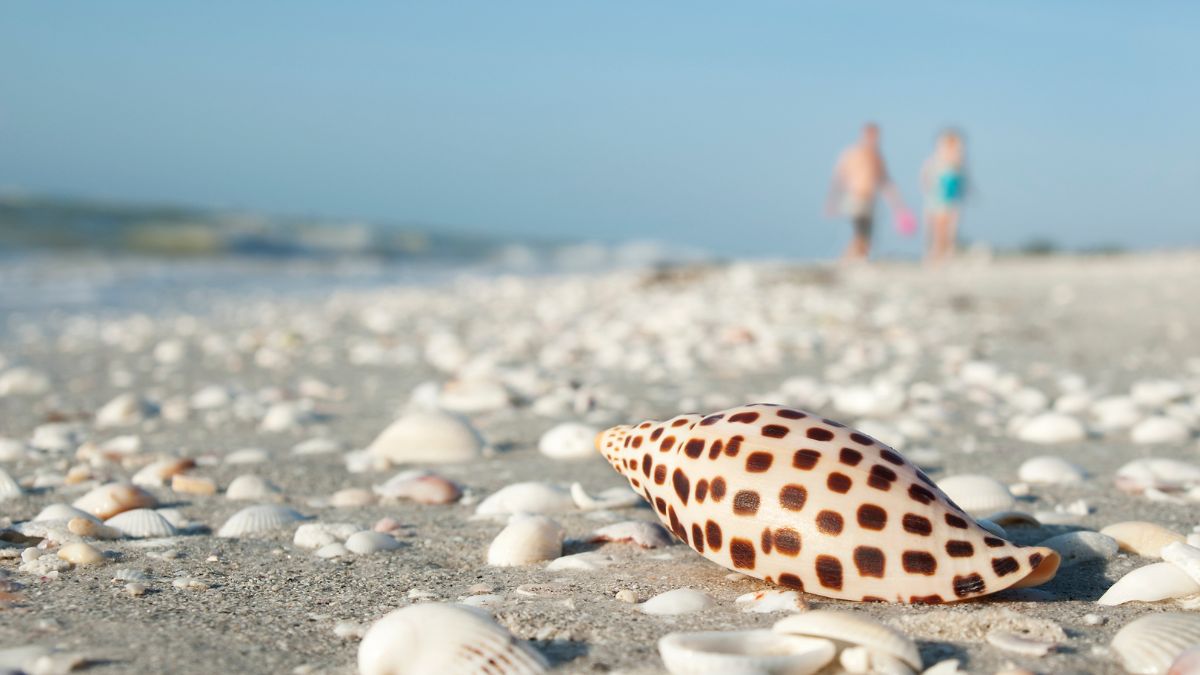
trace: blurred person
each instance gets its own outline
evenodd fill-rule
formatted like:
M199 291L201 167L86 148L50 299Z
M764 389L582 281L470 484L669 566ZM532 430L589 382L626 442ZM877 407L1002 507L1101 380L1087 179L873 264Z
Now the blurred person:
M925 202L924 213L929 230L929 236L926 258L928 262L939 263L951 258L955 252L960 211L966 189L965 144L961 133L954 129L945 129L938 135L933 152L921 167L920 179Z
M852 238L842 256L843 261L854 261L865 260L869 256L874 220L875 205L878 197L883 196L902 222L907 212L900 195L890 178L879 148L880 131L876 124L868 123L863 126L859 140L841 153L834 170L826 202L826 212L831 218L840 215L850 219L853 227Z

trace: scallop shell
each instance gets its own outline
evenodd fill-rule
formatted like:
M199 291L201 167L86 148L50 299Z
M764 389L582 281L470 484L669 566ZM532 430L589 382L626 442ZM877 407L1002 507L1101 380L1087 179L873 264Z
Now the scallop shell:
M969 514L976 516L984 516L995 513L1010 511L1015 507L1016 502L1008 487L1003 483L988 476L973 474L961 474L947 477L938 482L938 487L955 503Z
M548 667L543 657L522 641L518 640L481 610L458 605L426 603L409 606L392 612L374 623L364 635L358 650L358 667L360 675L424 675L430 673L450 675L473 675L477 673L488 673L494 675L533 675L546 672Z
M711 596L704 592L688 588L680 588L661 593L649 599L638 607L641 612L654 615L673 615L696 612L713 607L716 603Z
M829 640L782 635L769 630L720 631L669 634L659 639L658 648L667 671L675 675L716 675L750 673L765 675L805 675L817 672L834 659L835 649Z
M6 500L20 496L23 491L19 484L5 471L0 468L0 501Z
M484 499L476 508L476 514L487 516L521 513L542 514L567 512L576 510L576 504L567 490L546 483L536 482L523 482L506 486Z
M169 521L156 511L142 508L123 512L106 520L105 524L120 531L126 536L134 538L150 538L175 536L179 532Z
M1135 619L1121 629L1113 638L1111 648L1119 657L1123 666L1130 674L1166 674L1173 661L1190 648L1200 644L1200 615L1193 613L1157 613Z
M87 493L74 502L73 506L103 520L110 518L119 513L138 508L152 508L158 505L155 497L141 488L128 483L109 483L98 487Z
M303 519L305 517L290 508L277 505L257 505L245 508L233 514L217 532L217 537L232 538L250 536L277 530Z
M683 415L666 421L614 427L597 438L598 449L635 490L644 494L668 529L707 558L736 571L798 589L839 599L937 603L975 597L1008 588L1041 584L1053 576L1059 562L1056 552L1045 548L1021 548L982 529L919 469L873 438L807 412L770 405L750 405L709 415Z
M1141 556L1152 557L1160 557L1162 548L1169 544L1184 541L1184 536L1159 525L1152 523L1140 521L1127 521L1110 525L1102 529L1100 533L1111 537L1118 542L1120 550L1134 553Z
M1062 484L1074 484L1083 482L1086 478L1087 474L1083 468L1060 457L1054 456L1040 456L1029 459L1022 463L1018 470L1018 476L1020 480L1029 483Z
M1165 675L1200 675L1200 646L1195 646L1188 649L1177 656L1171 664Z
M592 457L594 438L600 430L589 425L571 422L566 422L555 426L544 433L539 440L538 449L544 455L553 459L564 460L586 459Z
M1099 605L1114 606L1133 601L1152 602L1169 599L1188 597L1200 593L1200 586L1189 575L1174 564L1165 562L1152 564L1134 570L1122 577L1097 600Z
M543 516L518 514L512 518L509 524L499 533L490 546L487 555L487 564L495 566L520 566L553 559L559 557L562 552L563 530L556 522Z
M415 411L399 418L383 431L367 449L370 454L395 464L420 463L450 463L471 461L481 455L484 445L482 438L474 428L464 420L448 413L433 411Z
M922 662L916 644L904 634L861 613L835 610L814 610L787 617L774 624L772 630L779 633L824 638L837 642L866 647L869 651L891 655L917 671L921 670Z
M231 481L226 489L225 494L227 499L236 500L257 501L267 499L280 492L279 488L259 476L248 474L238 476Z

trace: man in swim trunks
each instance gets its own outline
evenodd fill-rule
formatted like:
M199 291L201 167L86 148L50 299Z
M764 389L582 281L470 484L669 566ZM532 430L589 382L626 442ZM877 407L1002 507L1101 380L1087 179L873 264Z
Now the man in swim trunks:
M877 124L869 123L864 126L859 141L842 152L835 167L826 204L826 213L832 217L839 215L849 218L853 225L853 236L843 255L843 260L864 260L869 256L876 200L881 194L895 210L902 210L904 206L898 191L891 181L879 148L879 130Z

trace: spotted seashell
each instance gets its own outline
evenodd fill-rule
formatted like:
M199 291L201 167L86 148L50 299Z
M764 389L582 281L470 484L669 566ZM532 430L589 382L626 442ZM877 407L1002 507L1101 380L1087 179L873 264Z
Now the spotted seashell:
M548 666L542 656L494 621L483 611L459 605L426 603L413 605L394 611L375 622L365 633L358 650L358 667L360 675L423 675L429 673L460 675L487 673L495 675L533 675L546 672Z
M145 538L168 537L174 536L178 533L175 527L164 517L156 511L142 508L123 512L105 521L105 525L115 528L126 536L134 538Z
M817 672L834 659L835 649L830 640L784 635L767 630L744 631L722 631L687 633L670 633L659 640L658 647L667 671L675 675L734 673L760 673L764 675L800 675Z
M1173 662L1189 648L1200 644L1200 615L1193 613L1156 613L1136 619L1125 626L1114 636L1111 645L1127 672L1138 674L1158 674L1167 673Z
M739 572L812 593L846 600L939 603L981 596L1008 588L1038 585L1052 578L1059 564L1058 554L1051 549L1018 546L983 529L924 473L891 448L866 435L805 411L758 403L703 416L696 414L611 428L596 437L598 450L653 506L659 517L677 537L711 560Z
M277 505L257 505L245 508L233 514L217 532L217 537L232 538L256 535L280 529L305 518L304 516L289 508Z

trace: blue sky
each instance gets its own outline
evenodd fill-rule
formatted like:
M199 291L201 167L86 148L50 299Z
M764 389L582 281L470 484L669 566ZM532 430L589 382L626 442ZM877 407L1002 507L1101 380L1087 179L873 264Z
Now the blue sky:
M80 2L8 4L0 25L0 186L38 192L428 223L466 231L597 240L658 239L736 255L827 256L843 246L849 227L821 219L821 204L833 159L867 118L882 124L887 161L908 200L917 201L917 172L938 127L950 122L965 128L978 194L963 223L966 237L1010 246L1042 235L1076 247L1112 243L1166 247L1200 244L1194 196L1200 183L1200 40L1200 10L1186 4L1093 2L923 3L516 2L320 3L297 1L243 3ZM918 247L885 229L879 244L887 252L909 253Z

